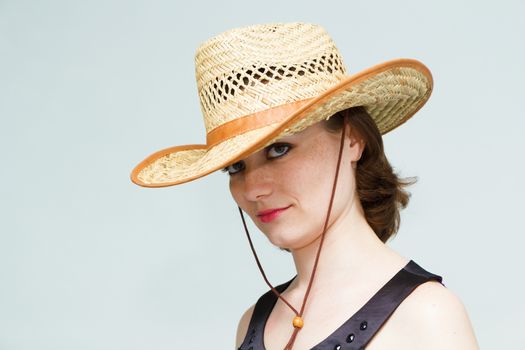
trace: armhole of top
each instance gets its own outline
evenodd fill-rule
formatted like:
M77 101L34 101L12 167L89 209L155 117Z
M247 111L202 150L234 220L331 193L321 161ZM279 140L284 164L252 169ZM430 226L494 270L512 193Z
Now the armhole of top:
M262 344L263 340L262 338L265 324L278 299L271 289L270 289L258 299L254 307L246 332L244 339L238 349L243 349L248 345L252 346L256 342L257 342ZM296 277L295 275L291 280L275 287L275 288L281 294L290 284Z
M239 321L237 329L236 336L235 344L237 348L241 346L244 341L246 337L247 330L248 330L254 313L256 304L253 304L244 312ZM248 319L248 313L250 314ZM244 337L241 336L244 335Z

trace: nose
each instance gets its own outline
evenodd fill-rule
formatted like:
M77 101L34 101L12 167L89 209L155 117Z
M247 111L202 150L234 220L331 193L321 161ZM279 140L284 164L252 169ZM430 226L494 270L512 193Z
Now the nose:
M246 200L251 201L257 201L263 199L271 194L273 190L273 184L270 173L266 167L262 166L258 166L254 167L248 168L244 170L244 196Z

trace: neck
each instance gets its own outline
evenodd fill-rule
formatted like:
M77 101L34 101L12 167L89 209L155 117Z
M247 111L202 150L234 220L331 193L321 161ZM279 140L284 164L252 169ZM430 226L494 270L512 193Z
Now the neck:
M345 285L349 285L349 281L363 281L362 277L368 276L374 267L380 268L381 263L393 258L395 253L378 238L365 219L362 207L357 200L353 200L339 217L331 223L326 232L312 286L312 292L334 287L341 284L341 279L345 277ZM289 288L299 291L304 291L308 286L314 265L321 238L321 236L306 246L291 251L297 272L297 277Z

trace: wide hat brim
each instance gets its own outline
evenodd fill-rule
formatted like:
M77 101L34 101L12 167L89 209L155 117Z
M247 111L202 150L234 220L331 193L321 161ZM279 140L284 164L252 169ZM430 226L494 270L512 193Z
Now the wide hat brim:
M413 59L396 59L379 64L355 74L346 77L317 97L302 101L295 102L269 109L266 114L278 114L278 120L266 125L259 125L255 128L249 126L212 145L200 144L184 145L167 148L151 154L134 168L131 174L131 179L135 184L145 187L167 187L191 181L211 173L246 157L264 147L280 137L302 131L307 127L328 118L339 111L356 106L363 106L375 121L381 134L385 134L407 121L412 116L426 103L432 91L433 81L430 71L423 63Z

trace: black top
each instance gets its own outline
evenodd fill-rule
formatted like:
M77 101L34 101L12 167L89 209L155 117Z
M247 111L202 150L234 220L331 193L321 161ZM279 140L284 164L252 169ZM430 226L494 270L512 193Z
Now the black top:
M436 280L442 284L442 277L431 273L422 268L411 259L405 267L400 270L353 315L330 335L311 349L313 350L340 350L363 349L404 299L419 285L430 280ZM239 350L265 350L263 339L264 329L268 318L278 299L279 298L270 290L259 298L255 306L245 338ZM288 287L295 277L289 281L274 288L281 293Z

